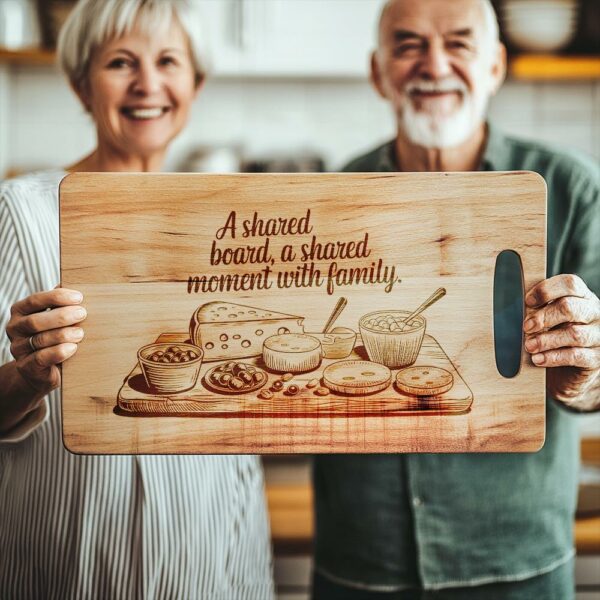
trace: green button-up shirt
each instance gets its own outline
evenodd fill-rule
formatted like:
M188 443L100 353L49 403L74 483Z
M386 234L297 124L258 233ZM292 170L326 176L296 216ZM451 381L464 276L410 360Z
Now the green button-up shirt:
M395 590L417 585L430 589L523 579L552 570L570 559L574 554L572 529L576 500L579 452L577 418L549 398L547 405L547 429L544 449L532 454L416 454L394 455L322 455L315 458L314 477L316 500L316 567L319 572L339 582L375 590ZM506 136L490 126L480 170L490 171L533 170L544 177L548 190L548 276L563 273L577 273L596 294L600 294L600 171L597 164L586 158ZM352 162L343 170L353 172L397 172L393 140Z

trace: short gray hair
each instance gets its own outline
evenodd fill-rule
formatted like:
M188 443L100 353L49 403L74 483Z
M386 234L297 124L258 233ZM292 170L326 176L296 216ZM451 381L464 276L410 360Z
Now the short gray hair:
M490 44L491 48L495 48L500 40L499 27L497 16L491 0L479 0L482 11L487 34L487 40ZM387 0L384 5L381 11L377 27L377 32L378 46L381 42L381 29L383 20L386 13L395 0Z
M500 38L498 19L491 0L480 0L489 41L495 46L499 42Z
M110 39L128 34L135 26L140 28L142 32L152 35L171 26L173 19L177 20L189 39L192 60L197 85L206 74L208 56L206 41L201 25L201 18L193 3L188 0L79 0L67 19L60 32L57 46L58 62L75 88L80 89L87 79L90 62L94 49Z

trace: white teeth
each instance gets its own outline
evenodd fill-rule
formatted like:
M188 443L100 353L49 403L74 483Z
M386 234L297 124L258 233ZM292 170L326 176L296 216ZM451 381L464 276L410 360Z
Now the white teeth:
M129 109L125 112L129 115L136 119L151 119L160 117L163 113L163 108L139 108L137 109Z
M430 81L424 80L414 81L408 84L407 89L408 93L457 93L462 94L466 93L467 89L463 82L460 81L453 77L446 80Z

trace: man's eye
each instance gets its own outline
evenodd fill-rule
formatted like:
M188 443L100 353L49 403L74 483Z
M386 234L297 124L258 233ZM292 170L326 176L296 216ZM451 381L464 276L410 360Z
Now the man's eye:
M410 43L406 44L403 44L395 47L394 52L394 56L402 56L407 54L411 54L419 52L422 48L420 44L414 43Z
M448 49L455 50L470 50L470 46L466 43L461 41L449 41L446 45Z

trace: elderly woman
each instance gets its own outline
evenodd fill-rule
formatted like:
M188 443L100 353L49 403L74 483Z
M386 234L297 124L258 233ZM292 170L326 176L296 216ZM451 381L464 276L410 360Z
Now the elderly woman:
M78 456L65 451L61 441L60 364L74 354L84 335L85 307L80 292L55 287L59 279L58 244L58 184L68 171L159 171L169 143L181 131L204 78L197 31L198 19L183 0L80 0L64 27L59 42L59 58L72 86L97 127L97 149L67 169L38 173L3 183L0 189L0 329L7 332L0 342L0 598L256 598L272 598L269 540L261 469L256 456Z

